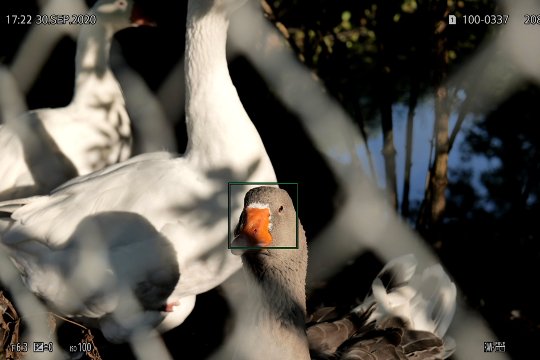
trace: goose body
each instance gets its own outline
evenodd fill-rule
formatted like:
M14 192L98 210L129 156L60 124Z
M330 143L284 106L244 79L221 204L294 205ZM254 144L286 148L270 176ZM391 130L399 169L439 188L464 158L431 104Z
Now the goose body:
M76 67L74 95L69 105L63 108L52 108L29 111L17 117L9 119L0 128L0 200L10 199L40 194L45 194L66 181L78 175L84 175L130 157L132 140L130 123L121 89L109 67L109 51L114 33L127 27L147 23L144 19L138 16L131 0L99 0L89 12L95 16L96 24L82 25L78 38L75 63Z
M232 337L240 347L235 350L238 359L348 359L352 360L441 359L448 357L454 351L452 340L442 340L454 314L456 291L455 286L438 264L429 268L419 275L415 275L415 260L412 254L390 261L373 282L372 291L363 302L343 317L337 317L332 311L324 309L312 319L306 328L305 282L308 256L305 234L299 223L298 228L299 248L293 250L271 248L294 245L296 240L296 214L291 200L285 190L267 187L260 187L249 191L245 196L244 211L235 232L236 236L232 243L234 253L241 254L250 299L239 305L244 313Z
M275 174L260 137L241 104L228 72L225 55L228 8L220 0L189 0L186 39L187 118L188 148L183 156L164 152L144 154L87 175L75 178L54 190L48 195L0 203L2 240L28 287L58 311L68 315L96 319L107 338L114 341L124 341L139 325L166 330L181 323L193 309L195 296L216 286L241 267L241 260L227 251L228 225L228 181L276 182ZM65 260L72 254L95 259L99 274L111 274L103 284L93 279L94 275L82 271L79 263ZM231 197L231 212L236 218L241 212L243 191ZM80 284L89 281L93 286L80 294ZM157 247L168 251L153 250L154 258L143 249ZM95 237L96 249L83 245ZM125 307L120 300L126 298L136 299ZM143 311L139 316L132 310L138 307ZM79 277L71 278L67 273L78 273ZM129 271L135 265L139 267L138 271Z

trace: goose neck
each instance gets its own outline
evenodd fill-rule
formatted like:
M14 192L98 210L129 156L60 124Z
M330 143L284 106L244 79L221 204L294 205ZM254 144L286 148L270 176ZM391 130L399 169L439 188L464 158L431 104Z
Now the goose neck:
M245 309L246 316L251 316L250 320L245 323L243 327L244 334L242 338L249 344L257 344L248 351L251 358L277 358L285 360L309 360L309 347L305 330L305 296L295 299L295 294L289 293L279 286L266 285L253 292L255 285L249 286L252 290L249 295L250 306Z
M250 291L250 305L253 323L248 327L251 332L254 328L253 336L258 339L266 338L265 343L267 349L262 346L263 352L276 347L280 353L279 358L287 360L310 359L305 324L306 308L305 281L307 269L307 249L303 243L298 250L276 250L281 252L288 251L297 251L301 253L301 257L293 256L283 253L277 257L283 256L270 267L264 260L260 262L248 256L243 259L248 279L248 284Z
M199 135L198 131L218 121L221 115L214 113L214 109L228 110L222 104L241 106L228 71L226 56L226 40L228 24L228 20L220 15L210 13L200 17L190 18L189 15L186 33L185 64L186 86L186 117L188 132L195 137Z
M208 86L208 82L212 82L219 75L222 81L229 77L226 59L226 45L227 33L229 22L226 15L211 11L205 14L201 15L194 11L188 11L188 18L186 28L185 62L186 84L188 94L196 95L199 91L204 90Z
M115 31L99 21L94 25L85 25L81 28L77 42L75 82L75 88L73 101L77 103L83 102L87 103L90 101L95 105L96 100L100 103L112 103L116 99L123 99L121 90L112 73L109 67L109 53L114 32Z
M188 17L186 33L185 65L186 83L186 124L188 135L188 143L186 155L198 162L200 167L211 166L218 164L225 166L231 166L231 161L236 161L241 164L245 164L247 160L243 157L260 151L260 138L243 107L228 71L226 55L226 43L227 31L229 22L225 13L214 9L202 9L190 1L188 11Z
M237 181L258 178L270 181L275 179L271 163L257 130L243 107L228 71L226 53L226 43L228 24L227 10L220 8L229 1L199 0L190 0L188 4L188 16L186 34L185 64L186 94L186 125L188 141L184 158L200 171L210 172Z

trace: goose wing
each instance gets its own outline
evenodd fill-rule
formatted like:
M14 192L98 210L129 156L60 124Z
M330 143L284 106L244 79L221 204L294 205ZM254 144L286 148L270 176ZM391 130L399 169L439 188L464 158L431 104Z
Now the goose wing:
M10 201L0 203L0 211L7 211L10 217L11 229L3 234L3 241L12 245L29 237L40 241L50 246L59 246L67 242L77 226L85 217L104 211L126 211L140 214L151 221L160 219L161 223L155 226L160 229L164 222L172 221L162 212L158 212L156 208L167 205L165 194L174 185L166 177L174 163L167 162L173 155L165 153L148 155L143 155L94 173L76 178L53 191L50 195Z
M44 127L38 111L31 111L16 119L10 120L8 124L0 126L0 146L2 150L0 158L0 200L10 199L45 193L77 175L77 171L72 163L60 150L54 140Z
M455 345L452 339L443 337L453 317L455 308L456 290L455 285L439 264L427 268L420 274L416 274L416 260L413 255L405 255L389 262L374 279L371 291L362 303L345 317L327 322L316 323L307 329L308 341L314 358L327 359L369 360L398 360L409 359L428 360L445 359L453 353ZM323 310L319 317L323 319L328 317L332 310Z
M163 312L168 311L168 300L180 279L180 274L176 251L168 239L162 235L142 216L127 212L102 212L83 219L65 243L60 246L48 244L38 239L26 236L24 240L13 243L7 243L11 258L19 270L28 288L38 296L47 302L51 308L66 315L88 318L107 318L108 327L113 328L112 319L119 323L124 323L123 328L135 328L143 322L148 326L156 326L164 317ZM113 338L119 334L118 329L105 336ZM124 325L127 318L132 322L130 326Z

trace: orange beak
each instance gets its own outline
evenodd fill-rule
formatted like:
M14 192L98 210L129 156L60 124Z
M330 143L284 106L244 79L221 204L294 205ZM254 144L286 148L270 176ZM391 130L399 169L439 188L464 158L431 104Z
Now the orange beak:
M270 221L270 213L268 208L244 208L245 218L244 226L240 229L240 233L233 241L231 245L236 248L241 247L267 247L272 245L272 236L269 231Z

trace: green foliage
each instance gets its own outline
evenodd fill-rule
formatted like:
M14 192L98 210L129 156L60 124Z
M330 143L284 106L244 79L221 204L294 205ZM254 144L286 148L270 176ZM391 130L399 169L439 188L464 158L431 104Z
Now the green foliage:
M394 101L408 101L412 80L420 83L421 95L432 90L439 80L435 74L438 70L434 62L436 32L445 23L447 14L454 14L459 17L465 14L489 14L496 10L494 0L433 2L424 0L374 1L336 0L276 0L269 3L278 22L284 25L291 35L290 41L302 61L316 71L331 92L355 118L361 110L367 120L376 121L378 105L373 97L374 89L380 80L380 70L383 66L390 75L393 89L388 89ZM482 26L457 25L443 27L449 70L465 61L489 32L495 30ZM384 49L384 61L382 55L380 49Z

